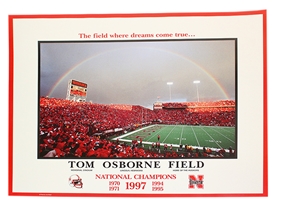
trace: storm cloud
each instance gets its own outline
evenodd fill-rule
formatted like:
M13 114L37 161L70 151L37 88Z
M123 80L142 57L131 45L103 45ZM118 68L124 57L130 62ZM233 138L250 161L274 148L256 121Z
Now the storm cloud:
M40 42L40 52L39 56L40 62L40 75L39 79L40 87L40 96L46 96L66 99L68 81L72 79L87 83L87 101L91 101L97 103L108 104L112 103L120 104L143 105L141 106L152 108L153 103L157 101L168 102L180 102L197 101L197 88L200 101L211 101L231 99L235 100L236 90L235 80L236 70L236 39L216 39L214 40L166 40L158 41L154 40L140 41L97 41L89 42ZM197 85L192 82L196 80L201 81ZM170 87L167 82L174 82Z

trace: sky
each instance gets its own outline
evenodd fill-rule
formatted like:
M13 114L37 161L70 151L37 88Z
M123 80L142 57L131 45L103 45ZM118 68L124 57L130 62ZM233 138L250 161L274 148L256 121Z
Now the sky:
M152 40L132 41L134 40L122 41L52 42L40 42L40 61L40 96L46 96L65 99L67 94L68 82L71 79L78 80L87 84L87 96L86 101L92 101L93 103L110 104L123 104L140 105L145 107L152 108L153 104L158 101L163 102L181 102L200 101L213 101L230 99L235 100L236 91L235 87L236 63L236 40L232 39L217 39L213 40ZM198 84L194 83L195 80L201 81ZM167 82L172 82L172 85L168 85Z

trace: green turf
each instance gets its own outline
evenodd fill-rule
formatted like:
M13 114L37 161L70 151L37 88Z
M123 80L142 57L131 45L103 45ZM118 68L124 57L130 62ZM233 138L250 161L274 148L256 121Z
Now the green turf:
M236 147L236 140L235 127L229 127L207 126L169 125L154 125L145 127L123 135L119 136L119 141L127 142L131 142L133 140L138 140L139 142L141 136L144 145L151 145L152 143L156 143L158 139L157 136L160 135L160 141L162 147L165 143L174 147L179 147L179 145L188 145L201 149L205 146L213 149L219 149L221 148L228 149L231 145L233 149Z

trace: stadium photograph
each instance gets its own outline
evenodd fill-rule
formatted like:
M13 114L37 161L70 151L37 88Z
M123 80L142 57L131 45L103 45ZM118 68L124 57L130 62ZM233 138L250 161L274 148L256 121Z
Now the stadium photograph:
M76 158L87 159L112 158L116 159L183 158L210 159L237 159L237 153L237 96L237 40L233 38L218 38L214 39L183 39L160 40L110 40L88 41L38 41L39 72L38 111L38 159L63 159Z

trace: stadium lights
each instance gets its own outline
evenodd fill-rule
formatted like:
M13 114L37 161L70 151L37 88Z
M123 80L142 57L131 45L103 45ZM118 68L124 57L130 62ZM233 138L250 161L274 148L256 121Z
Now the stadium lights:
M173 82L167 82L168 87L169 85L170 97L170 103L171 101L171 85L173 85Z
M199 98L198 85L200 82L199 80L192 81L194 82L192 83L196 84L197 92L197 97L199 103Z

